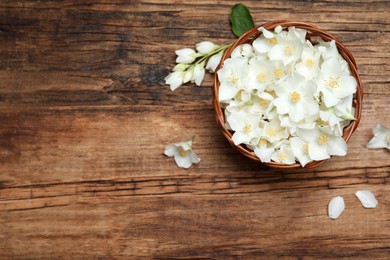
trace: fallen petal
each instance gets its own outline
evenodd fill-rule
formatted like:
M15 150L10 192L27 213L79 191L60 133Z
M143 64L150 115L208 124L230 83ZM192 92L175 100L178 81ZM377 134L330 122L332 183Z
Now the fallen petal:
M337 197L332 198L328 206L328 212L329 218L334 219L340 218L339 217L344 210L345 209L345 205L344 200L341 196L337 196Z
M362 191L357 191L355 194L358 198L362 204L364 208L374 208L378 205L378 201L376 200L375 195L371 192L367 190L360 190Z

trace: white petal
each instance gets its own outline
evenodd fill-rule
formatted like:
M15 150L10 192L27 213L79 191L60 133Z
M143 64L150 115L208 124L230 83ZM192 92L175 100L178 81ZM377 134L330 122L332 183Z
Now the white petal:
M233 87L232 87L225 84L221 84L219 90L219 101L223 101L232 99L239 91L241 89Z
M192 163L195 163L196 164L200 162L200 159L195 152L196 151L191 150L193 151L190 151L189 153Z
M164 154L170 157L171 157L178 153L178 148L176 144L170 144L166 146L165 149Z
M176 154L174 157L176 163L178 167L184 168L188 168L191 167L192 163L191 157L189 155L185 156L181 156L180 154Z
M257 157L263 162L270 162L271 160L271 156L275 150L273 149L275 148L255 148L254 152Z
M258 37L253 43L253 47L257 52L262 53L266 53L270 50L271 46L271 45L268 44L266 39L261 37Z
M276 107L279 114L286 114L291 111L290 108L291 108L289 99L286 97L279 97L281 98L276 98L273 102Z
M335 90L334 88L334 94L339 98L343 98L348 96L351 95L356 92L356 88L357 84L355 78L351 76L342 76L339 80L339 88L338 86Z
M258 30L262 32L265 38L269 38L267 39L275 37L274 33L270 31L269 31L263 27L260 27Z
M375 197L373 193L367 190L360 190L362 191L357 191L355 194L358 198L362 204L364 208L375 208L378 204L378 202Z
M341 100L330 91L326 89L322 89L323 99L325 106L329 108L330 107L334 106Z
M298 136L304 140L304 141L309 142L315 142L319 136L320 136L321 132L318 128L313 128L315 129L298 129L297 132Z
M388 132L389 132L390 135L390 129L387 129L384 125L380 124L377 124L373 130L374 135L376 136L381 134L385 135L387 131Z
M232 137L232 141L233 141L235 145L243 144L244 142L244 144L249 143L249 142L251 138L250 136L242 132L238 132L238 131L234 133Z
M305 117L306 112L303 107L303 106L299 104L295 106L291 106L291 108L289 114L292 121L297 122L298 122L304 119Z
M388 146L390 145L386 143L388 142L382 137L378 136L376 137L374 136L367 145L367 148L374 149L381 148L385 148L390 149Z
M316 142L318 141L314 141L314 142L308 144L308 148L309 156L310 158L317 161L322 160L324 160L330 158L330 156L327 149L327 145L321 145Z
M337 197L332 198L328 205L328 214L329 218L334 219L340 218L339 217L344 210L345 209L345 205L344 200L341 196L337 196Z
M347 152L348 147L345 141L342 137L335 136L331 136L329 139L328 144L328 152L330 155L345 156Z
M283 49L281 45L276 45L272 47L269 52L268 55L271 61L272 60L281 60L285 57L283 51Z

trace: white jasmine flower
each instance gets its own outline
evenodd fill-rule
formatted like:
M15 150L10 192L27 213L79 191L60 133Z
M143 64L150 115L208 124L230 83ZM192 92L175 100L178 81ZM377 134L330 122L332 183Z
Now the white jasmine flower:
M203 81L205 74L204 63L200 63L202 64L196 64L194 68L192 81L198 86L200 86Z
M317 115L311 116L313 117L308 117L303 120L298 122L292 121L288 114L286 115L279 115L280 123L281 121L281 126L286 129L288 133L292 136L295 136L298 128L303 129L313 129L316 125L315 119L316 120L318 116Z
M268 118L270 110L273 108L272 101L274 98L273 96L268 93L264 92L263 93L257 92L254 94L252 94L251 99L253 103L251 107L251 112L265 115Z
M333 135L330 129L326 127L320 128L322 129L317 128L311 129L298 129L297 132L298 136L304 141L308 143L308 154L311 159L316 161L330 158L331 155L342 156L346 155L347 151L347 145L345 141L341 136L337 136Z
M183 79L184 73L181 71L176 71L169 74L169 75L164 78L165 82L165 84L170 85L170 89L173 91L179 87L183 85Z
M367 145L367 148L385 148L389 150L390 150L390 129L386 128L385 126L381 124L377 124L373 130L374 136Z
M262 33L258 38L253 41L253 47L256 52L263 54L268 53L270 49L278 43L278 41L275 34L274 33L267 30L262 27L259 28L259 29Z
M189 168L194 163L199 163L200 161L196 154L192 149L192 144L193 140L190 140L186 142L175 143L167 145L165 148L164 154L170 157L174 157L174 159L178 167L185 168Z
M267 140L271 143L275 143L279 141L288 137L288 134L285 128L281 127L281 123L278 117L276 117L270 121L265 123L263 128L262 137L263 138Z
M207 70L209 70L209 72L214 73L221 60L224 51L221 51L216 54L211 56L208 61L206 67Z
M253 56L253 48L251 44L243 44L236 47L231 54L231 57L234 58L236 57L249 58Z
M314 48L310 42L307 42L304 49L303 49L301 57L301 62L297 63L296 66L296 71L303 76L308 80L319 77L320 71L319 63L320 59L320 52L315 48Z
M287 164L292 164L296 163L294 155L292 151L291 150L290 146L286 144L282 144L279 150L276 151L272 154L271 159L276 162Z
M219 47L219 46L209 41L203 41L201 42L196 44L196 49L199 53L203 54L207 54L212 52L214 50Z
M176 59L176 63L186 63L184 64L192 63L198 56L194 50L190 48L185 48L177 50L175 52L178 57Z
M319 124L323 126L329 126L329 127L335 135L341 136L343 132L342 131L342 130L339 117L332 112L330 111L320 111L320 119Z
M353 105L352 107L353 101L353 95L350 95L344 98L338 103L333 107L334 113L339 117L345 120L353 120L355 119L353 114L354 110Z
M247 59L239 57L231 58L224 61L223 66L217 73L220 82L219 93L219 101L223 101L232 99L239 91L245 87L247 79L248 67Z
M314 82L305 80L304 77L298 74L294 74L294 76L287 79L284 84L279 86L274 89L278 97L273 101L273 102L276 107L279 114L288 114L292 121L298 122L308 117L318 114L319 110L319 106L317 101L315 100L313 96L316 90Z
M340 64L338 60L334 58L330 58L322 63L321 70L321 76L317 83L321 92L323 95L323 101L327 107L332 107L338 103L344 98L355 93L357 87L357 83L355 78L349 75L343 74Z
M323 58L325 60L333 58L335 58L339 60L341 55L340 54L337 48L337 46L334 40L333 40L329 42L321 42L319 46L317 48L321 53L321 55Z
M290 146L292 151L294 155L302 166L303 167L308 163L312 161L312 160L309 155L309 150L308 143L302 140L301 138L297 137L294 137L290 138Z
M362 191L357 191L355 194L358 198L362 204L364 208L374 208L378 205L378 201L376 200L375 196L371 191L365 190L360 190Z
M254 150L255 155L263 162L270 162L272 154L275 152L275 147L270 142L263 138L260 138L257 145Z
M232 137L233 142L237 145L242 144L250 144L252 140L258 136L259 128L259 124L260 118L258 115L249 113L243 110L231 113L227 118L227 121L232 130L235 132Z
M293 67L292 64L285 66L282 61L269 61L268 65L272 71L273 73L274 82L276 83L283 82L292 71Z
M249 66L248 83L247 85L249 89L255 89L259 91L260 93L264 91L267 84L268 84L273 81L274 81L274 74L272 68L268 62L255 59L251 59L249 62Z
M269 50L268 55L271 60L280 60L286 65L294 63L299 59L302 53L303 49L302 38L301 40L300 30L299 32L294 29L290 27L288 34L281 33L276 36L277 40L277 44L276 44Z
M341 196L337 196L337 197L332 198L328 205L328 214L329 218L333 219L337 219L341 215L345 208L345 204L344 200Z

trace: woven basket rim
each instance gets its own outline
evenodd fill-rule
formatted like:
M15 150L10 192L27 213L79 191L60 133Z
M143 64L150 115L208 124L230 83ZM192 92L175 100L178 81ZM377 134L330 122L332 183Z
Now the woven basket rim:
M236 47L244 43L249 43L262 34L258 29L262 27L268 30L272 30L279 25L284 29L292 26L298 28L307 30L307 34L306 38L311 41L313 37L319 37L326 41L334 40L339 52L348 63L352 76L357 80L357 89L353 99L353 105L355 108L355 120L351 122L348 126L343 129L343 137L347 143L360 123L362 108L363 92L362 83L357 68L356 62L352 54L336 37L321 29L311 24L303 22L297 22L282 20L276 20L264 23L246 32L233 43L227 50L222 57L220 62L214 74L213 95L213 104L217 123L222 133L233 148L237 150L245 156L253 160L273 168L282 169L310 169L320 165L329 159L318 161L313 161L302 167L300 163L290 164L286 164L275 162L268 162L264 163L250 150L242 145L235 145L231 138L233 133L225 128L225 118L223 110L220 105L218 97L219 83L217 71L221 68L223 63L231 54Z

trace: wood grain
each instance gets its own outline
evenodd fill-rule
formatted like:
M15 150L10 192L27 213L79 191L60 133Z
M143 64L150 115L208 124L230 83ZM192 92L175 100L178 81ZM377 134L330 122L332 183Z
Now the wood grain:
M369 150L364 147L372 136L372 129L378 122L390 127L390 91L389 84L390 2L384 1L246 1L257 25L275 18L313 23L339 38L354 54L363 83L364 93L363 113L360 126L351 139L347 157L335 158L313 170L280 171L269 169L249 160L232 150L217 128L211 101L212 77L208 75L202 87L186 85L172 93L164 83L164 78L174 65L175 50L207 39L220 44L230 43L235 39L231 31L228 16L235 1L121 1L88 0L84 1L23 1L3 0L0 6L0 258L128 259L151 258L211 258L220 259L243 258L306 258L387 259L390 254L390 153L386 150ZM164 145L189 138L196 134L194 148L201 159L200 163L187 170L178 169L172 159L163 155ZM327 218L327 203L335 195L344 196L347 209L337 221ZM364 209L354 195L355 191L367 188L376 194L380 205L375 209Z

